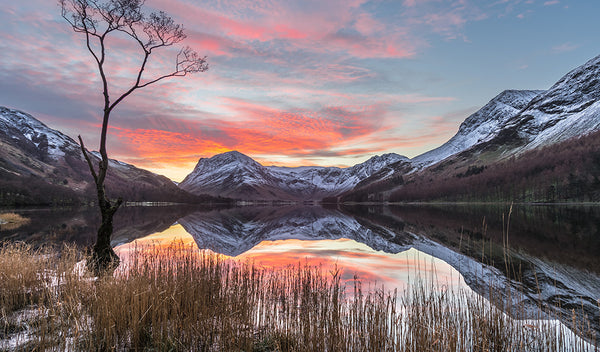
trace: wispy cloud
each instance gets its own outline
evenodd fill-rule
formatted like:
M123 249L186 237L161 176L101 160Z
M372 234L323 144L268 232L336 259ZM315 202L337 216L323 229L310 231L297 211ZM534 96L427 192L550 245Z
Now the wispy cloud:
M580 47L580 45L578 44L573 43L569 42L568 42L552 47L552 52L558 54L573 51Z

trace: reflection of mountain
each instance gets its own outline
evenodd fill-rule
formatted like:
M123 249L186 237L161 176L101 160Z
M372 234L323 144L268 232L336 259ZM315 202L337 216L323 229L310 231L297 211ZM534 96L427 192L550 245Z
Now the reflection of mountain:
M482 212L465 209L466 213L462 213L454 207L448 213L432 208L416 207L408 208L362 207L340 210L305 206L283 207L246 207L190 214L179 220L184 229L193 236L198 246L231 256L241 255L263 241L290 239L313 240L348 238L365 244L374 249L392 253L398 253L412 247L445 261L458 270L472 289L486 297L495 286L494 293L508 299L509 292L523 293L525 297L516 295L510 297L523 297L522 303L535 310L538 303L551 307L567 318L572 316L570 309L575 308L575 313L579 315L581 306L592 320L593 328L598 332L598 309L595 302L600 292L600 277L576 267L585 266L586 259L576 259L573 265L559 264L554 260L545 259L540 251L527 253L527 245L537 243L534 239L544 234L531 231L537 227L543 229L551 228L544 217L535 217L527 211L515 210L512 221L511 236L515 237L514 242L525 251L510 249L508 253L513 267L519 269L522 276L515 280L513 270L507 275L503 260L502 235L497 233L497 227L502 225L493 219L498 213L487 213L490 220L489 234L482 234L472 222L481 221ZM592 254L582 251L581 246L571 244L569 249L565 238L558 236L559 229L552 235L566 253L594 258ZM564 217L559 220L554 212L555 220L569 225L571 221ZM483 244L491 252L481 257ZM565 263L567 256L555 256ZM523 227L533 222L535 226Z
M349 238L368 245L373 249L396 253L406 249L410 238L403 234L397 235L387 230L379 228L368 228L362 225L353 218L345 215L336 210L325 209L320 207L300 206L299 207L244 207L204 213L194 213L182 218L178 221L194 238L200 248L207 248L220 253L231 256L236 256L243 253L263 241L289 239L302 239L311 240Z
M535 309L540 305L557 313L569 326L574 313L580 318L585 314L600 339L600 313L597 303L600 298L600 280L597 256L600 245L597 229L600 213L596 208L582 207L515 207L511 214L508 240L503 235L502 213L508 214L508 206L399 206L395 207L373 206L345 207L344 212L352 215L360 221L395 231L400 228L407 233L420 234L413 242L414 248L443 260L457 269L471 288L486 297L494 286L495 295L507 295L509 291L505 286L511 287L516 293L525 295L522 303ZM504 241L508 241L510 248L503 245ZM506 257L509 263L505 264Z

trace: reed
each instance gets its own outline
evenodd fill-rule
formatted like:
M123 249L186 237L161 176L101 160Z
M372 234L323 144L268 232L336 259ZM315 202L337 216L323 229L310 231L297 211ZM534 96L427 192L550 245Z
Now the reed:
M380 288L364 288L359 279L344 283L341 278L342 267L331 270L303 264L267 270L248 262L238 262L221 256L176 244L169 247L149 247L136 249L125 258L123 266L111 276L95 279L85 273L81 253L72 248L36 250L21 244L5 244L0 250L0 287L1 297L0 350L143 351L524 351L584 351L592 346L579 339L573 339L568 331L548 322L514 320L502 312L502 302L492 302L468 291L440 290L433 278L415 278L407 291L400 294Z

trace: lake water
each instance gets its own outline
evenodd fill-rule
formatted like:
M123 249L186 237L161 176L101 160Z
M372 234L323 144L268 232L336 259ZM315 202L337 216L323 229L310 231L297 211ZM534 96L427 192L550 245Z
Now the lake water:
M351 280L356 276L369 285L403 289L415 275L430 275L446 287L467 287L487 297L491 290L509 297L514 306L530 307L533 315L541 305L552 316L562 314L568 326L572 308L579 317L586 316L600 337L600 258L600 207L589 206L459 205L429 206L344 206L329 208L317 206L251 206L221 209L190 207L131 207L120 209L116 216L113 244L122 255L131 248L133 242L161 244L169 243L176 239L185 243L228 256L253 261L262 266L282 266L303 261L326 266L343 268L344 280ZM95 209L28 209L15 211L31 219L29 224L13 230L0 230L0 240L26 241L36 244L69 242L82 247L92 245L99 220Z

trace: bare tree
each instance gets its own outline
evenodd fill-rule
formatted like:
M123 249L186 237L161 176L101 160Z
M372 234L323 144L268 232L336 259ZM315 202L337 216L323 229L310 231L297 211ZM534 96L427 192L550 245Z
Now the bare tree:
M122 198L111 200L107 197L104 184L108 168L108 159L106 147L107 130L110 117L116 106L136 90L171 77L180 77L195 73L207 71L208 67L206 59L188 47L182 48L176 56L174 69L166 74L150 78L142 77L151 56L156 50L172 46L187 38L182 27L163 11L146 14L143 10L144 0L59 0L62 16L72 27L75 32L84 34L86 46L98 68L103 90L103 116L99 150L101 158L96 169L80 135L79 138L80 146L95 183L102 221L93 250L91 266L96 273L100 273L119 264L119 259L110 245L110 240L113 230L113 216L123 202ZM106 69L107 38L112 35L123 35L131 40L134 46L140 49L140 63L130 86L126 86L117 98L112 101L109 89L109 78Z

